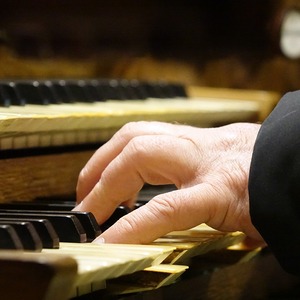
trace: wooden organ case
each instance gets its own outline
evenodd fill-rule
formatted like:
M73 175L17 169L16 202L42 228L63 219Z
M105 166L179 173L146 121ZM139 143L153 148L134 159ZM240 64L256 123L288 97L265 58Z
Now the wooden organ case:
M45 204L49 211L69 211L64 207L72 208L78 174L93 152L123 125L130 121L151 120L182 123L205 127L222 125L232 122L262 122L285 91L299 88L299 64L294 51L288 59L284 54L281 45L282 25L288 12L299 10L299 1L202 1L108 1L24 1L2 1L0 15L0 201L0 225L3 239L10 231L16 232L20 230L15 223L5 224L1 219L13 209L12 205L18 204L17 212L28 210L27 219L35 220L32 209L46 214ZM54 249L44 249L42 244L30 250L30 245L14 250L0 250L0 299L123 299L259 299L275 296L299 296L299 280L283 272L271 254L266 250L240 248L239 243L244 237L239 233L221 233L200 225L188 232L174 232L146 246L105 245L98 247L89 243L76 243L58 234L58 240L52 241ZM146 188L141 193L141 199L147 199L162 190ZM116 218L128 211L121 207L115 214ZM56 250L62 250L58 256Z

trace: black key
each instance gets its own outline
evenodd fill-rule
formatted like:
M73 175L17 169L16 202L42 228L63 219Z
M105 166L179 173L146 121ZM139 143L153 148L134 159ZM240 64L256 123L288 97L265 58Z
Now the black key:
M25 104L32 104L45 105L49 104L49 103L46 98L43 97L39 88L39 84L38 81L26 81L22 82L23 81L15 83L15 88L17 92L17 93L22 100Z
M148 97L147 93L142 84L137 80L131 80L130 83L130 88L131 86L130 93L132 93L132 98L130 99L144 100Z
M14 228L12 226L3 224L0 224L0 249L9 249L22 250L24 249L20 239Z
M87 240L86 234L79 220L73 215L67 214L69 215L58 214L42 213L36 214L38 213L24 213L5 210L1 210L0 215L0 220L2 216L3 217L8 216L12 218L17 218L22 220L22 218L44 219L48 219L52 224L54 228L58 235L60 241L65 242L86 242Z
M66 82L66 87L70 95L72 100L78 102L93 102L94 100L92 96L90 95L89 90L85 87L86 85L84 81L83 80L80 80L76 81L70 81Z
M66 87L66 83L64 80L61 80L57 81L53 81L52 84L52 88L54 95L58 102L66 103L70 103L74 102L74 99L72 99L72 96L69 91Z
M100 101L113 100L118 100L122 99L121 95L119 93L118 95L117 86L117 81L112 81L110 82L106 80L100 80L102 81L98 81L96 86L98 93L100 97L99 99Z
M95 238L101 234L101 230L94 216L91 212L71 211L70 210L66 211L61 211L57 210L53 211L45 210L44 211L45 207L43 207L43 210L37 211L37 214L49 214L66 215L70 215L74 216L78 219L82 226L84 231L86 234L87 241L90 242L95 239ZM30 213L34 213L34 211L24 211Z
M50 248L52 249L59 248L59 239L58 235L50 221L46 219L32 219L28 218L30 219L24 219L24 221L28 221L29 222L33 225L41 239L43 246L43 248Z
M187 94L183 85L178 84L174 83L160 82L141 82L139 88L139 89L145 96L145 98L156 98L167 99L171 99L179 97L183 97L186 98Z
M154 88L156 88L160 96L160 98L171 99L178 97L180 96L176 94L178 93L177 92L175 88L175 86L177 85L164 82L158 82L153 84L157 86Z
M43 248L47 248L54 249L59 248L59 238L54 228L48 219L37 219L23 218L22 221L26 222L30 222L34 227L40 238L41 239ZM5 221L3 222L12 221L19 221L18 219L14 219L9 217L1 217L0 222Z
M162 92L161 87L156 83L147 82L143 82L142 84L141 82L141 90L142 88L146 96L146 98L164 98L164 96Z
M42 240L43 248L50 248L52 249L59 248L59 238L53 226L49 220L45 219L24 219L24 221L26 221L31 222L31 223L35 228L41 239Z
M126 98L126 92L122 86L121 87L120 81L119 81L115 79L110 79L112 80L107 81L107 84L103 86L107 89L105 90L111 94L111 96L107 96L107 99L120 100L125 100Z
M15 87L15 83L13 82L2 82L0 83L1 89L1 98L3 98L3 104L7 105L5 106L11 105L24 106L25 104L24 99L22 99L18 93L18 92Z
M91 212L71 211L55 211L55 213L62 214L68 214L76 216L80 222L85 232L87 237L87 241L90 242L94 240L95 238L101 234L101 229L96 220L94 216Z
M122 99L129 100L140 100L145 99L144 95L142 94L138 88L139 84L138 85L138 81L134 80L120 80L119 82L119 86L120 92L122 95Z
M42 96L44 102L50 104L57 104L61 103L61 102L56 95L53 87L51 81L47 81L43 82L40 82L38 88Z
M160 82L141 82L134 80L100 79L102 80L53 80L39 81L35 80L31 81L4 81L0 82L0 105L4 106L15 105L24 105L27 103L33 104L66 103L72 103L78 101L83 102L104 101L109 99L114 100L147 99L145 98L165 98L188 97L183 85L174 83Z
M6 91L6 88L2 85L4 84L0 84L0 106L5 107L9 107L11 104L11 100L9 96Z
M187 98L188 96L186 90L184 86L180 84L170 84L170 92L171 97L176 97Z
M173 191L177 189L175 185L170 184L168 185L160 185L156 186L150 185L145 185L141 191L140 191L138 196L137 198L137 202L142 202L146 203L147 202L157 195Z
M77 217L81 224L85 232L87 237L87 241L90 242L100 235L101 230L93 214L89 212L71 211L74 207L74 205L70 207L71 206L65 207L59 206L55 207L54 205L48 205L43 203L29 202L9 203L0 205L0 210L7 210L11 212L24 213L44 214L48 214L73 215Z
M39 83L37 87L42 98L42 102L44 105L51 104L59 104L60 102L55 97L52 87L51 81L39 81Z
M122 217L129 213L131 211L128 207L122 206L118 206L120 207L117 207L113 214L110 216L108 220L107 220L102 224L100 224L100 229L101 227L102 232L109 228L111 226Z
M84 87L84 88L89 97L90 101L94 102L99 101L104 101L105 99L100 97L102 96L100 94L97 86L98 84L99 83L94 80L87 82L86 83Z
M48 211L46 212L53 211L63 211L68 212L72 210L75 206L75 202L73 201L60 201L54 202L54 200L46 201L48 200L43 200L39 202L34 201L26 202L18 202L0 203L0 210L3 209L16 210L20 210L25 211L23 210L44 211Z
M0 220L0 224L5 225L9 225L13 227L18 235L20 239L25 250L37 251L41 251L42 249L42 243L40 238L38 234L33 226L30 222L18 221Z

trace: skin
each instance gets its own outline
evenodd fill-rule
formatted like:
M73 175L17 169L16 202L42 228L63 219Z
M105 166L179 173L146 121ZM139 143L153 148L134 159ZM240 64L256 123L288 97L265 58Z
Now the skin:
M188 229L201 223L205 223L213 228L224 231L243 231L249 239L258 243L263 243L262 238L251 222L249 210L248 178L253 148L260 126L259 124L237 123L221 127L208 129L156 122L131 122L122 128L104 145L97 150L80 173L77 186L77 210L93 212L99 223L103 223L120 204L133 205L138 193L146 182L154 185L163 184L175 184L178 190L155 196L145 205L123 217L95 240L95 242L118 243L134 243L141 244L148 243L171 231Z

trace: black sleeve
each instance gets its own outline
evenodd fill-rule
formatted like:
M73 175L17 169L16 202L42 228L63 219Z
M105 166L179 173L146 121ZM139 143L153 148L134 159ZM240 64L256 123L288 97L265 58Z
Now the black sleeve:
M261 234L270 248L273 252L284 269L289 272L296 275L300 275L300 91L287 93L280 101L274 110L262 125L256 141L251 164L249 182L250 212L253 224Z

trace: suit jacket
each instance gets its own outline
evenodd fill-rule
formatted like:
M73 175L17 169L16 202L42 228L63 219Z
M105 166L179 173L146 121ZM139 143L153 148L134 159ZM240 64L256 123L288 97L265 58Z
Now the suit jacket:
M284 96L270 115L263 123L259 132L255 145L251 164L249 182L250 212L253 224L261 234L277 258L279 262L285 270L296 275L300 275L300 91L288 93Z

